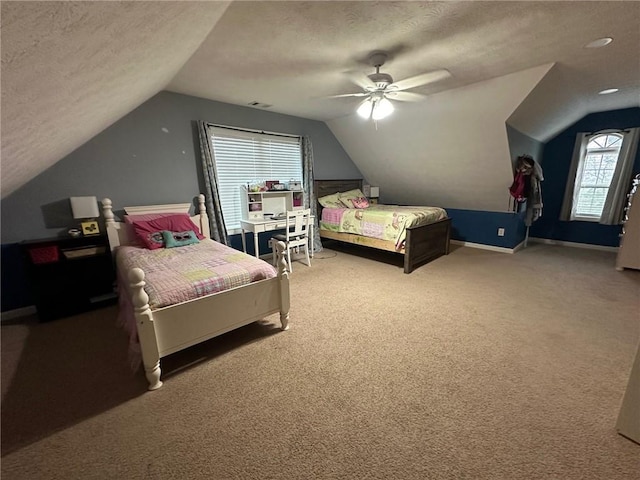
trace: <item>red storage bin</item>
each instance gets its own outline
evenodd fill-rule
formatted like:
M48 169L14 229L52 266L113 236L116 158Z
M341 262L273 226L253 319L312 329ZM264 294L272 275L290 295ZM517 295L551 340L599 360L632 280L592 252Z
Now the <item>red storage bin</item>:
M41 264L57 262L59 259L59 249L55 244L50 246L46 246L30 248L29 253L31 260L34 264Z

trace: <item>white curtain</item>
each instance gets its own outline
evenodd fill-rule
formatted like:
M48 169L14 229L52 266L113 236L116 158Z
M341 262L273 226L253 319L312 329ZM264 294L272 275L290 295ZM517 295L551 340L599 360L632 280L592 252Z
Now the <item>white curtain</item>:
M578 190L575 188L576 178L581 178L581 172L577 171L582 167L581 159L584 158L586 150L586 143L585 139L591 134L586 132L579 132L576 136L570 168L569 172L569 176L567 180L563 202L560 214L560 220L566 221L574 220L573 213L573 206L577 201L577 196Z
M603 209L602 215L599 223L610 225L617 225L621 223L627 194L630 188L633 171L633 166L638 146L638 141L640 134L640 128L633 128L625 132L618 160L614 174Z

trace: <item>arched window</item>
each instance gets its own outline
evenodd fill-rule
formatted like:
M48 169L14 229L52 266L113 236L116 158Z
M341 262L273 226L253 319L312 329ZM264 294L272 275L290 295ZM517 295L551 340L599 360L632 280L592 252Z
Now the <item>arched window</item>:
M623 141L623 135L616 133L607 133L598 135L585 139L587 148L583 148L584 155L580 160L575 182L574 199L572 218L579 220L586 220L599 221L603 211L604 206L615 171Z

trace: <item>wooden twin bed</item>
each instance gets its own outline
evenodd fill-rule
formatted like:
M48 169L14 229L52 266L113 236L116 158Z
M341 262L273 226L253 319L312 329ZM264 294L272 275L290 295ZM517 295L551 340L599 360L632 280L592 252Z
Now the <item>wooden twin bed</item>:
M277 242L277 266L276 271L265 262L215 242L215 245L202 245L230 251L225 253L240 262L261 262L267 265L258 267L268 268L274 276L189 300L156 308L152 307L145 287L157 287L146 282L146 273L140 268L132 268L118 272L118 278L128 285L120 285L121 309L122 313L124 294L133 310L131 317L136 327L131 326L133 335L137 335L143 364L150 391L162 387L160 358L255 321L279 311L282 330L288 329L290 300L289 279L283 254L285 244ZM116 260L119 253L118 248L137 244L130 225L115 220L110 199L104 199L102 203L109 243ZM167 213L189 214L191 203L132 207L125 207L126 215L141 215ZM200 242L214 242L209 238L209 224L204 203L204 195L199 195L199 213L190 219L206 238ZM179 255L188 255L184 249ZM193 283L197 287L203 283Z
M395 242L348 233L337 232L325 229L320 225L319 232L321 238L334 240L402 254L404 258L404 273L411 273L414 269L423 264L449 253L451 218L445 218L432 223L408 227L404 243L399 248ZM316 180L314 186L314 192L317 198L341 192L345 192L355 189L362 189L362 179L354 180ZM318 205L319 218L322 219L322 206Z

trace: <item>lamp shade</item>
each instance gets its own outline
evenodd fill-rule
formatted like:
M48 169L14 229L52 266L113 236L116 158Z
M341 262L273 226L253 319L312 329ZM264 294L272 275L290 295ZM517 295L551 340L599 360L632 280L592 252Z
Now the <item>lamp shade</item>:
M394 106L382 93L374 92L360 104L357 110L357 114L364 119L380 120L390 115L394 110Z
M370 98L366 98L360 105L357 110L357 114L361 117L365 119L371 118L372 110L374 106L373 102Z
M379 120L384 118L390 115L394 110L393 104L386 98L384 97L376 102L374 109L372 113L372 118L375 120Z
M99 212L97 202L97 198L94 196L84 196L82 197L70 197L71 207L74 219L80 219L95 218L99 217Z
M379 196L379 187L375 186L371 186L370 189L370 198L378 198Z

